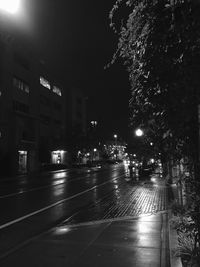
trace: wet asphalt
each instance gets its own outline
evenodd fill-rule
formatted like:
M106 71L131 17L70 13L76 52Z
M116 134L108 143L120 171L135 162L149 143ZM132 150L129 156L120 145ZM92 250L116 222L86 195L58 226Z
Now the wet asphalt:
M114 195L106 195L103 199L93 198L97 200L88 206L78 211L60 225L45 233L31 240L2 260L0 265L5 267L16 266L27 266L34 267L47 266L61 266L75 267L90 266L94 267L107 266L123 267L130 266L143 267L150 266L155 267L159 266L166 267L170 266L169 247L168 213L169 187L165 185L165 181L157 175L154 175L149 179L141 181L130 180L121 184L115 183Z

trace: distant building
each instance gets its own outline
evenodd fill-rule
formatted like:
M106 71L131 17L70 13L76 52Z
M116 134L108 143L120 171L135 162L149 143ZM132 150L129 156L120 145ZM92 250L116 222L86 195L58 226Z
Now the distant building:
M18 43L13 39L11 40L3 39L1 35L0 46L0 138L0 165L1 173L9 174L10 173L14 174L38 170L42 163L65 163L65 158L66 154L65 150L66 116L65 102L66 98L64 90L61 85L56 83L48 74L45 70L44 64L40 63L29 48Z
M85 146L86 146L87 127L86 110L86 105L87 97L86 99L84 92L79 88L73 87L66 89L66 137L67 147L71 153L72 154L76 153Z

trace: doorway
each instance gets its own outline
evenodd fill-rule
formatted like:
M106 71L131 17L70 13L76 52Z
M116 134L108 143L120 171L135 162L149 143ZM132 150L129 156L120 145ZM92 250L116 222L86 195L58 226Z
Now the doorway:
M27 151L18 151L18 155L19 155L18 161L19 165L18 170L20 173L24 173L27 172Z

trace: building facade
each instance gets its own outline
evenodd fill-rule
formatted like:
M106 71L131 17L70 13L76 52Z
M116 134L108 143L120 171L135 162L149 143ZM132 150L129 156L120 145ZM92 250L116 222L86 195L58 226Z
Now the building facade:
M56 83L48 74L43 63L41 63L27 45L20 44L14 39L10 40L1 38L0 43L0 136L0 162L1 174L14 174L35 171L39 169L42 163L65 163L66 153L65 141L66 125L66 107L65 102L66 98L64 89L61 85Z
M84 94L84 93L80 88L74 87L69 87L66 91L66 145L69 151L70 151L70 155L71 161L73 161L77 158L79 150L81 150L87 147L87 126L86 111L87 99Z

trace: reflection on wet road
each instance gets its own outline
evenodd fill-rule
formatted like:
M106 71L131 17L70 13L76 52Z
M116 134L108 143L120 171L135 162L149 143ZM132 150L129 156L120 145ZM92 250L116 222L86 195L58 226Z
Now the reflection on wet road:
M145 182L129 183L120 183L117 179L112 185L112 190L107 196L102 199L99 199L89 207L86 208L75 214L64 223L75 224L89 222L93 221L118 219L126 217L126 218L130 218L146 214L153 214L159 211L163 211L167 209L167 189L163 181L158 178L152 176L151 180ZM95 191L92 193L97 194Z
M17 177L9 180L0 181L0 207L2 211L2 215L0 219L0 228L2 236L2 241L0 245L0 257L2 257L20 244L60 223L64 221L64 224L75 224L99 221L102 220L110 220L138 216L144 214L154 213L160 211L165 210L167 204L166 199L167 197L166 188L161 180L154 177L148 181L126 181L126 171L123 165L118 165L100 169L96 168L89 169L67 170L67 171L28 176Z

